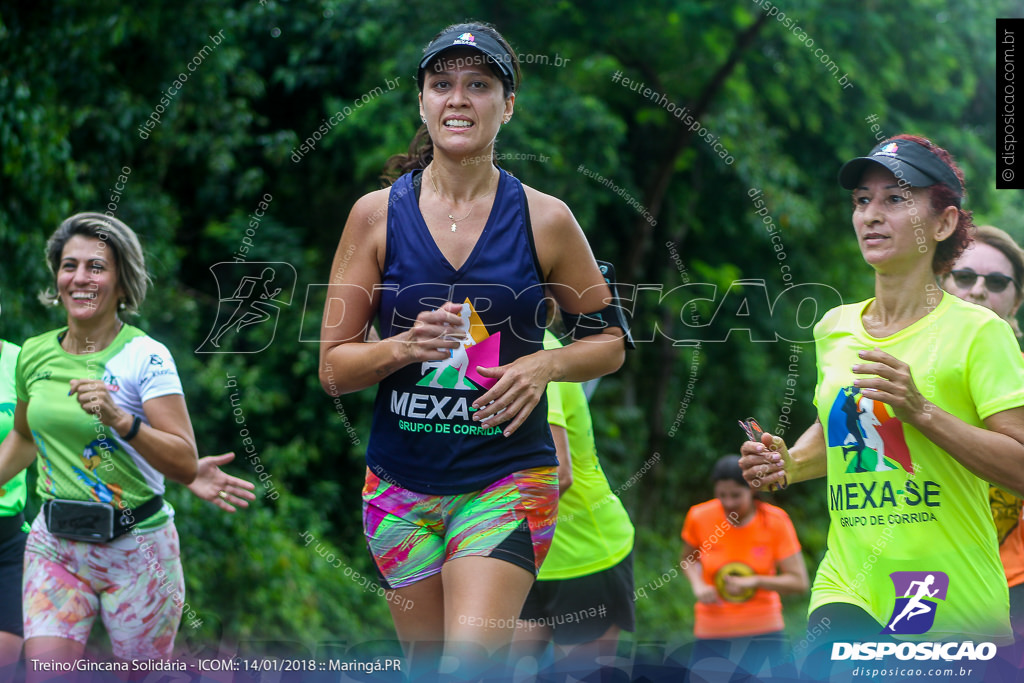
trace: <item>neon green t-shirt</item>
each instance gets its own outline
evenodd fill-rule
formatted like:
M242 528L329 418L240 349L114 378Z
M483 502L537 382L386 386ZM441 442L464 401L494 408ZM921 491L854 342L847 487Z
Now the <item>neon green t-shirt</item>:
M555 532L551 547L538 575L538 580L562 580L589 575L616 565L628 555L633 546L634 528L620 500L611 490L597 456L591 417L585 394L580 384L569 382L552 382L547 387L548 422L566 429L570 448L573 483L560 497ZM553 349L562 346L550 332L545 332L544 349Z
M12 428L16 403L15 370L20 347L9 342L0 340L0 398L0 442L4 439ZM23 470L0 489L0 517L13 517L24 509L27 497L26 474Z
M110 345L94 353L70 354L61 347L60 340L67 328L53 331L27 340L19 357L17 372L17 398L27 403L27 420L37 447L37 493L44 500L56 498L110 503L120 510L122 501L130 509L164 492L164 477L113 430L82 409L76 396L68 396L71 379L103 379L116 405L146 421L143 405L146 401L166 395L183 393L174 363L166 347L132 326L125 324ZM139 530L153 529L165 524L174 512L166 500L161 510L138 525Z
M1009 637L1008 595L988 500L988 484L913 428L894 417L892 409L854 387L851 367L861 361L856 353L877 347L909 365L916 387L929 402L973 426L984 427L984 419L996 413L1024 405L1024 363L1010 327L990 311L945 294L929 314L902 331L881 340L867 335L860 317L872 300L838 307L828 312L815 328L818 378L814 399L827 444L827 494L831 520L826 553L814 580L809 611L834 602L857 605L875 617L887 634L906 640L1004 640ZM942 573L948 578L948 591L929 600L927 619L935 620L925 632L909 630L909 619L892 631L896 598L909 597L907 582L913 579L934 593L943 582ZM913 572L892 577L892 572Z

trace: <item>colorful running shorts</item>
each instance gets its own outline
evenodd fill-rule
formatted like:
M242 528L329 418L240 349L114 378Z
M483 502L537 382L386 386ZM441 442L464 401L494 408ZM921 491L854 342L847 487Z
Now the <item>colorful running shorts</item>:
M436 495L416 493L383 481L368 470L363 491L363 509L364 531L383 586L388 589L404 587L439 573L445 561L466 556L496 557L522 567L536 575L549 549L554 534L558 497L557 468L546 466L513 473L495 482L482 491L452 495Z
M162 659L171 656L184 605L184 582L179 553L179 539L173 522L154 530L137 531L107 543L96 544L55 537L49 533L40 514L33 523L26 546L23 597L25 638L56 637L69 639L85 644L97 615L101 617L110 638L114 655L121 659Z

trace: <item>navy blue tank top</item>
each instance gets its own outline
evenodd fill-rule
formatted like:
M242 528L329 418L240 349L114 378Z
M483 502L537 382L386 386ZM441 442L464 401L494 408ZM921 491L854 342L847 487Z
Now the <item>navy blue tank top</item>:
M420 170L400 177L390 189L386 253L379 315L381 335L385 339L410 328L420 312L436 309L447 301L462 304L463 327L470 333L467 342L443 361L409 364L379 382L367 455L368 466L379 478L416 492L445 495L478 491L514 471L558 464L547 421L547 405L544 397L514 434L506 439L501 432L508 423L487 429L472 420L472 402L497 381L482 377L475 368L508 364L515 359L543 349L546 304L528 220L525 194L518 179L501 170L493 208L477 243L465 263L456 270L444 256L431 235L418 207Z

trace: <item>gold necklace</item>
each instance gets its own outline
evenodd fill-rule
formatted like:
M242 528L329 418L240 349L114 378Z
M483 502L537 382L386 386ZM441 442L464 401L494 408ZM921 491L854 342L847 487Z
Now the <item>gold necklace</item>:
M472 201L470 211L464 216L460 218L455 218L452 213L448 213L448 217L452 222L450 228L451 232L456 232L457 228L457 222L466 219L471 215L477 201L485 195L481 195ZM434 189L439 199L444 199L439 191L432 172L430 178Z

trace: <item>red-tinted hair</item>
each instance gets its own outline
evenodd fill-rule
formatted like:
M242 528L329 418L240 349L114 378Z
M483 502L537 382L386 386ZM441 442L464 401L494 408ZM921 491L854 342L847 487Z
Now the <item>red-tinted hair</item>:
M954 263L973 240L974 226L972 212L958 208L959 217L955 230L949 238L937 244L932 265L934 274L942 275L950 271ZM962 186L966 188L963 172L958 166L949 152L923 137L909 134L899 134L890 139L895 140L907 140L924 146L948 166L958 178ZM962 203L962 199L958 200L957 192L943 183L938 183L925 188L929 194L931 208L936 215L950 206L957 206Z

